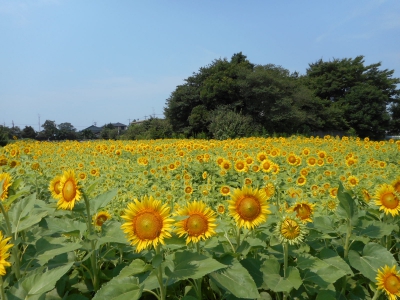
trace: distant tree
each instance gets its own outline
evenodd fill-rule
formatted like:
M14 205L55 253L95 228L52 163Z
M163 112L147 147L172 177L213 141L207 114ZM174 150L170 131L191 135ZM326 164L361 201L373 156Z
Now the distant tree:
M58 131L55 121L46 120L41 127L44 129L41 135L45 138L49 140L55 140L57 136Z
M8 136L9 128L4 126L0 125L0 146L3 147L7 145L9 140Z
M22 137L22 132L20 128L21 127L16 126L12 126L14 127L9 128L9 138L12 139L15 137L19 139L20 138Z
M34 139L36 137L36 133L34 129L32 128L34 127L29 126L25 126L25 127L22 131L22 138L27 138Z
M68 122L66 122L58 125L57 139L59 140L63 140L67 139L72 140L77 138L76 130L72 124Z
M224 107L222 106L213 111L210 115L210 121L209 130L213 138L221 140L229 138L234 138L243 137L254 134L258 130L254 126L252 118L248 115L244 115L230 110L229 107Z
M96 137L94 133L90 130L88 129L84 129L86 130L81 131L79 135L80 138L83 139L95 139Z
M389 109L390 115L390 124L389 131L388 133L392 135L400 135L400 99L399 102L392 104Z
M136 124L131 124L124 133L121 137L121 139L125 139L129 140L130 139L134 140L149 139L153 139L170 138L172 135L172 127L168 120L156 118L151 118L143 122Z
M358 56L353 59L334 59L331 61L325 62L321 60L309 65L306 75L307 79L306 83L311 89L315 91L315 95L321 99L329 101L328 107L340 107L340 111L342 122L337 129L348 129L353 128L360 137L364 137L368 136L375 139L382 139L389 128L390 124L390 118L387 107L399 99L400 91L397 86L400 82L400 78L391 78L395 70L380 70L381 63L377 63L369 65L364 65L364 56Z

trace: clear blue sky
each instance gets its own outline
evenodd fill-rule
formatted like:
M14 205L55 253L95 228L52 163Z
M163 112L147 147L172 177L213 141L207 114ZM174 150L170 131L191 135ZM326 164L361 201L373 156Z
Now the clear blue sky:
M60 123L69 122L80 131L96 122L100 126L110 122L119 122L127 124L129 119L142 119L153 114L162 118L166 100L178 85L182 84L187 77L218 58L230 59L233 54L241 51L254 64L274 64L304 74L309 64L321 59L328 61L334 58L354 58L358 55L364 55L366 64L381 62L383 69L395 69L395 77L400 77L400 0L340 0L332 1L310 0L301 1L251 0L142 0L138 1L68 0L0 0L0 123L8 126L15 125L24 128L27 124L38 130L39 117L42 124L47 119Z

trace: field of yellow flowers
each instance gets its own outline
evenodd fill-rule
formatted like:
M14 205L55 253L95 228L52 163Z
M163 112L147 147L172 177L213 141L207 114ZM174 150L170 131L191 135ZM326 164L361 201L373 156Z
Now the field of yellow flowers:
M119 299L183 299L395 299L400 296L399 246L400 178L400 142L341 137L308 138L295 136L288 138L248 138L220 141L213 140L77 141L55 142L16 141L0 149L0 299Z

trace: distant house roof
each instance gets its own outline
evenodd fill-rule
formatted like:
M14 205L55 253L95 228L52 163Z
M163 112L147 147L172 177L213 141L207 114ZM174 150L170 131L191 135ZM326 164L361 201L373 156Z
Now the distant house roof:
M93 125L89 126L89 127L82 130L82 131L87 130L89 130L93 132L94 134L99 133L102 131L102 127L99 127Z
M127 125L117 122L118 123L110 123L115 127L126 127Z

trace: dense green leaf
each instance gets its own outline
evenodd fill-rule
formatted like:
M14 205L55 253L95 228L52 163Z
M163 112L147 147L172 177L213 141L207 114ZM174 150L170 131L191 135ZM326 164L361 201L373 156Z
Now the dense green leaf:
M246 269L236 260L232 259L228 267L216 271L209 274L210 278L214 283L235 296L235 297L247 299L254 299L260 297L258 292L257 287L253 279Z
M114 220L109 220L103 224L101 231L101 236L97 239L96 248L97 248L106 243L114 243L127 244L128 242L126 237L124 233L121 229L121 223L118 222Z
M48 211L44 211L39 209L33 209L29 215L22 218L20 220L17 226L18 226L14 231L20 232L27 229L36 224L40 222L48 213Z
M10 220L12 224L12 232L14 233L20 225L21 219L28 215L32 210L34 206L36 199L36 193L34 193L24 198L23 198L14 205L12 207L10 210L9 214Z
M85 223L81 221L73 220L65 218L57 218L49 217L45 219L47 224L47 226L50 232L55 233L63 233L74 234L79 233L77 234L82 234L86 231L87 227L86 223Z
M194 253L189 251L180 251L175 253L175 257L173 260L174 265L172 270L168 267L166 267L165 272L167 276L181 280L188 279L188 278L197 279L202 277L207 274L225 267L225 265L212 258L206 256L198 253Z
M90 212L92 215L96 214L99 210L108 204L114 197L117 193L118 189L115 188L100 195L93 199L90 199Z
M377 274L378 269L383 267L386 265L390 266L397 265L396 261L391 253L384 247L378 244L374 243L368 243L364 248L361 256L357 251L351 250L349 252L349 261L352 267L359 271L366 277L373 281L375 281Z
M142 287L140 287L137 277L124 277L122 278L114 278L107 283L102 286L101 289L97 292L93 298L93 300L101 300L105 299L110 300L136 300L141 298L142 292Z
M135 259L129 265L122 269L117 277L120 278L131 276L146 272L152 269L152 267L150 264L146 264L143 260L139 259Z
M361 236L367 236L371 238L380 238L386 235L390 235L392 231L396 229L398 225L384 223L379 221L362 220L353 231L356 235Z
M76 250L82 247L80 243L67 243L65 238L61 237L57 238L51 237L43 237L36 242L36 254L37 254L36 258L41 266L43 265L56 256L64 253Z
M40 296L54 288L56 283L65 273L69 271L73 264L72 262L67 265L43 272L45 268L40 268L35 272L31 272L28 276L21 279L17 284L17 285L10 289L7 294L8 298L12 300L17 299L39 299Z
M353 217L357 212L357 206L354 200L350 195L344 188L342 184L340 182L338 191L337 196L339 200L339 205L345 210L348 219L352 219Z

